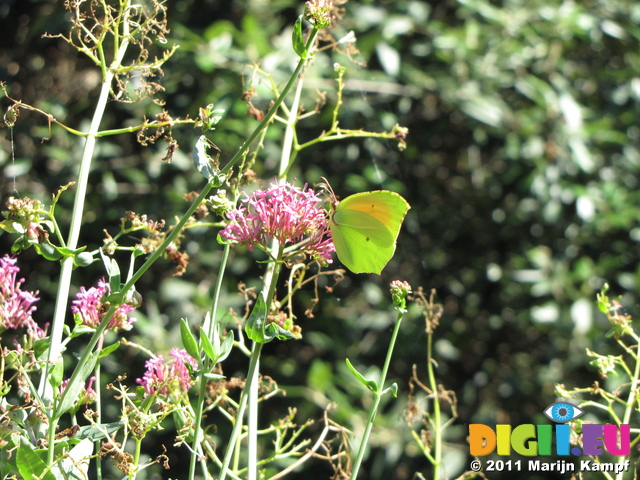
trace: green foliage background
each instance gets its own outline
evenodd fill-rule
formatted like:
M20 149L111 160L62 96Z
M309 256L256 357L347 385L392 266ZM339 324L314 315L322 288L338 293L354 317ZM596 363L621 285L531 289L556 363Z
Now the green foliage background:
M384 356L393 318L387 286L396 277L436 291L445 313L435 338L440 381L457 394L459 419L451 430L447 461L452 476L468 465L466 435L467 423L544 423L543 409L554 401L554 383L588 386L598 377L588 365L585 348L611 353L606 321L594 308L595 294L606 280L633 314L638 292L640 128L640 4L632 0L376 1L349 1L335 38L354 30L360 52L351 58L329 50L319 53L306 81L305 108L312 111L321 92L326 92L326 109L300 123L299 138L311 139L328 127L335 94L333 62L348 66L341 127L379 131L400 124L409 128L408 149L400 153L394 143L375 140L335 142L304 151L294 169L299 182L319 183L324 175L339 195L380 188L399 191L412 205L399 239L397 255L381 276L348 275L332 294L323 294L311 320L303 317L313 292L296 300L304 337L302 341L267 345L262 369L289 392L265 411L265 419L274 419L288 406L297 406L300 418L321 417L321 406L337 401L332 417L357 432L366 420L367 395L350 379L343 360L346 355L374 375ZM240 96L255 63L281 82L291 69L290 30L303 5L289 0L249 1L180 0L169 5L171 35L167 46L179 43L180 49L164 68L165 107L173 117L197 116L198 108L212 102L228 111L212 138L228 159L255 123ZM85 128L99 77L93 66L58 39L41 38L41 33L63 33L68 29L61 1L9 1L0 6L0 80L6 81L12 96L49 112L73 128ZM142 148L133 136L123 135L100 142L82 243L101 244L102 228L114 229L126 209L168 220L186 208L182 195L201 186L203 179L192 167L190 152L200 133L185 126L172 132L181 145L171 164L161 163L166 144ZM192 260L186 275L176 279L168 262L156 266L138 287L146 302L131 339L160 352L179 342L178 321L183 315L197 323L208 306L208 295L220 253L213 231L193 231L185 241ZM49 141L47 119L24 111L14 129L0 129L3 200L15 194L48 200L57 187L72 180L82 141L53 126ZM401 398L387 403L377 422L363 479L409 479L418 471L428 478L428 464L416 449L402 417L412 365L425 372L426 334L418 314L404 325L389 379L400 383ZM41 290L38 320L44 323L52 309L57 269L28 252L19 259L28 287ZM155 115L162 107L144 101L134 105L112 103L102 128L113 128ZM262 269L238 254L231 266L226 307L241 307L236 283L254 284ZM281 132L273 128L255 170L266 182L274 176ZM96 267L77 272L78 284L92 284L102 273ZM242 376L245 360L238 355L224 373ZM265 110L271 98L260 88L253 104ZM140 374L144 358L132 356L130 378ZM9 252L12 239L0 236L1 250ZM123 364L107 365L110 375L122 373ZM171 464L180 469L179 452L171 452ZM327 478L329 471L320 467L313 478ZM70 209L70 194L61 203Z

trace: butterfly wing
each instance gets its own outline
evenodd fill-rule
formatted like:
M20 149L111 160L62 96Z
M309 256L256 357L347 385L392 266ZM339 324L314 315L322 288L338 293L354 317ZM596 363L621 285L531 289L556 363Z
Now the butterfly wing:
M330 229L338 257L342 263L354 273L379 273L392 257L395 250L395 242L391 233L382 222L368 214L354 210L341 210L335 212Z
M410 206L403 197L394 192L388 191L372 191L352 195L340 202L336 212L344 209L355 210L368 214L380 221L389 229L394 237L394 242L397 237L404 218Z
M395 251L396 240L404 217L410 207L406 201L398 194L388 191L376 191L352 195L339 203L330 220L330 229L338 257L345 266L355 273L380 273L392 257Z

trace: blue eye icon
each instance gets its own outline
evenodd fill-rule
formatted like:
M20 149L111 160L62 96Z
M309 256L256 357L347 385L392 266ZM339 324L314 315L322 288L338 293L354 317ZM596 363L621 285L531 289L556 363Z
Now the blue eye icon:
M577 419L585 413L581 408L566 402L556 402L546 408L543 413L551 420L558 423L565 423Z

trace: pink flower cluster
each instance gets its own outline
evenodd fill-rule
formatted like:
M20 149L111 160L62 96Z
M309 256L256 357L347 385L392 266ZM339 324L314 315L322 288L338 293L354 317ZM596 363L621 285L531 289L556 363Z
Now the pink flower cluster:
M274 238L283 246L295 244L294 252L288 251L288 255L305 254L319 261L323 266L332 262L333 243L327 232L326 211L318 206L323 201L314 191L308 189L306 184L301 188L288 184L281 185L273 184L266 190L258 190L241 201L248 206L242 206L226 214L230 222L220 233L227 240L247 246L251 251L256 247L266 250Z
M20 270L16 265L17 258L6 255L0 259L0 333L8 329L15 329L21 327L25 327L32 338L43 338L45 334L44 330L39 327L32 317L32 315L36 309L34 303L40 299L37 296L38 292L30 292L21 290L21 286L25 279L18 280L17 276Z
M103 318L109 307L105 300L110 292L110 287L103 277L98 282L98 286L87 289L81 287L72 303L71 309L75 316L79 316L82 324L91 327L97 327ZM124 330L130 330L136 319L127 315L136 308L131 305L127 304L121 304L109 322L107 328L115 331Z
M158 355L146 362L145 365L147 369L142 379L137 379L137 383L143 386L146 397L157 392L160 395L167 396L172 393L177 394L186 393L191 387L193 383L188 365L195 369L198 363L187 353L185 349L180 349L173 347L170 351L169 355L174 359L166 364L162 355Z

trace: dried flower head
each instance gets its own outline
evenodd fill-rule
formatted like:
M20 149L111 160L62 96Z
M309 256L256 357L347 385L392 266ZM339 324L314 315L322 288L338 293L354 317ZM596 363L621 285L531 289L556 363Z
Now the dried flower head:
M323 266L332 262L333 243L327 233L326 211L319 206L323 200L313 191L308 189L306 184L301 188L287 183L283 185L272 184L268 190L258 190L243 200L247 207L242 206L226 214L230 222L220 233L222 237L232 242L247 246L252 251L256 246L266 251L273 239L277 240L281 246L292 246L286 249L286 256L305 254L319 261Z

